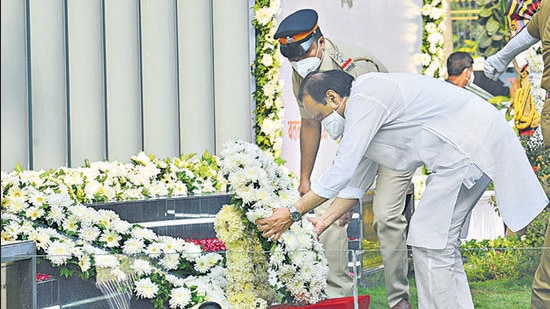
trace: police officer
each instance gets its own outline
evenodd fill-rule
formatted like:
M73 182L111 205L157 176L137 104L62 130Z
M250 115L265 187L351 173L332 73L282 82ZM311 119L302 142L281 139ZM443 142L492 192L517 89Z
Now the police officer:
M296 98L301 84L305 76L312 71L321 70L341 69L356 77L367 72L387 72L385 66L367 51L350 44L338 43L328 38L324 37L318 24L318 14L313 9L301 9L283 19L273 37L279 41L281 54L289 60L293 70L291 75L294 94ZM414 170L402 173L379 166L377 182L373 204L374 226L379 238L384 267L388 303L390 308L410 308L409 300L408 269L408 256L406 244L406 233L407 221L402 214L405 206L405 198ZM319 237L326 249L329 269L327 293L329 297L339 297L352 294L353 282L349 275L347 251L348 249L347 220L340 220L340 224L336 221ZM319 146L321 134L321 123L306 112L303 103L297 99L301 117L300 141L301 161L299 191L302 195L310 190L310 178ZM317 216L321 216L330 204L331 200L314 210ZM300 214L296 213L292 217L298 218ZM339 136L330 136L335 140ZM357 203L356 199L351 202Z

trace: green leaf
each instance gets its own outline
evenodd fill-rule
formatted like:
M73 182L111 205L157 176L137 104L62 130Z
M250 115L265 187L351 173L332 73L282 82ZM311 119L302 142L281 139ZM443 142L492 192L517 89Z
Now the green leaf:
M18 172L23 172L24 170L24 168L17 162L16 164L15 171Z
M492 11L491 7L487 8L488 7L481 7L479 11L479 16L483 18L487 18L491 16L492 15Z
M489 36L487 32L482 32L477 41L478 42L478 46L480 49L484 49L491 45L492 40L490 36Z
M62 267L60 270L60 275L64 277L68 278L72 275L74 271L70 270L66 267Z
M492 18L488 20L486 26L485 24L485 28L487 31L488 35L492 35L496 33L500 30L501 24L497 21L494 19Z

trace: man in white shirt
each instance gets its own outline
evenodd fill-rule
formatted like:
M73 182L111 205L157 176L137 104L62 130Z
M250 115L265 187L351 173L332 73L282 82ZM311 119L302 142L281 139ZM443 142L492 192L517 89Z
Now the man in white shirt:
M474 308L458 248L460 231L467 215L490 182L494 182L498 208L503 219L511 230L518 230L524 227L544 209L548 200L514 132L499 112L476 95L443 81L416 74L402 73L367 73L355 79L348 74L338 70L312 73L304 81L299 93L307 111L316 119L331 123L325 129L334 130L333 134L342 136L335 160L308 192L292 208L303 215L326 200L338 195L328 211L317 220L312 219L319 234L346 211L352 200L358 197L370 187L375 177L377 163L396 170L410 170L424 165L432 172L428 177L426 188L411 220L407 242L412 248L420 308ZM289 209L275 209L272 216L257 222L264 236L276 239L293 223Z

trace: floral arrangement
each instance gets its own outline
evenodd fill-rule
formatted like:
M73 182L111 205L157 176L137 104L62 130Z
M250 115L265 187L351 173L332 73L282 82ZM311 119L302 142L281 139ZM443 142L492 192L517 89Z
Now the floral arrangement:
M133 291L137 297L151 300L156 308L162 308L168 303L171 308L187 308L212 298L222 303L224 295L220 288L224 280L224 272L222 255L215 253L202 254L200 246L179 239L166 236L159 236L150 230L119 219L115 212L104 210L97 210L81 205L75 205L67 194L51 192L52 187L36 186L22 178L12 177L2 177L2 243L18 240L35 240L39 256L44 254L54 267L61 267L61 274L67 277L77 272L84 280L98 275L97 282L112 281L125 282L130 281ZM103 271L111 276L107 278L99 276Z
M193 155L172 159L159 160L141 153L131 158L132 163L126 164L115 162L96 162L77 169L62 168L48 171L24 171L20 167L10 173L2 172L1 182L2 198L1 241L5 243L20 240L35 240L39 255L44 255L54 267L59 267L61 275L68 277L76 273L83 279L96 277L98 284L109 282L124 282L138 298L150 299L156 308L189 308L209 299L225 305L225 278L224 257L216 252L205 253L199 244L177 238L156 235L153 231L120 219L117 214L109 210L98 210L82 205L83 201L89 202L134 199L175 195L185 196L189 192L201 193L212 192L225 187L223 178L218 178L217 158L205 154L200 160L191 160Z
M281 96L283 84L279 77L279 71L281 60L281 56L278 47L278 43L273 37L276 30L276 18L279 12L280 4L280 0L255 0L254 13L255 17L252 22L253 25L256 30L256 38L255 59L252 65L252 74L255 78L256 88L253 93L253 97L256 104L254 111L255 117L255 139L258 146L276 159L280 158L282 152L284 107Z
M134 200L140 200L168 196L180 196L197 195L218 192L225 192L225 180L219 176L218 157L210 156L207 151L199 158L195 158L195 153L173 158L160 159L142 152L130 158L130 163L126 163L114 161L110 162L100 161L91 163L87 161L84 167L70 168L62 167L56 170L32 172L25 172L21 166L17 165L14 175L21 177L34 177L27 180L38 185L45 182L57 185L59 191L68 194L71 199L80 203L87 203Z
M415 56L415 62L422 65L422 73L428 76L437 78L442 77L442 73L445 72L444 51L444 33L446 29L444 21L446 6L446 2L441 0L424 0L421 11L423 22L423 42L421 48L421 53Z
M527 135L520 136L520 140L526 151L527 156L532 166L534 171L542 185L547 195L550 197L550 150L545 147L543 143L542 136L539 129L535 134L531 136Z
M288 176L288 171L278 165L261 150L258 146L241 141L227 143L221 155L221 173L227 178L229 191L235 194L231 205L225 205L216 217L215 226L218 237L227 245L227 258L228 300L236 308L258 308L265 308L269 304L274 302L285 302L305 304L313 304L325 298L326 278L328 271L327 263L322 246L318 241L313 225L305 218L299 223L294 224L276 242L272 242L261 235L255 224L257 219L270 216L273 208L290 207L299 197L296 187Z
M531 84L531 93L533 97L533 101L535 106L540 113L546 97L546 91L541 86L541 79L544 66L542 55L542 45L540 41L525 51L525 59L529 66L529 80Z

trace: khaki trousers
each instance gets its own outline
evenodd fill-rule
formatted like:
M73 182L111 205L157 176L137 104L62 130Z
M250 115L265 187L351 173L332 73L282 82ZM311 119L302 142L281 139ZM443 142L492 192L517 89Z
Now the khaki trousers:
M336 298L353 295L353 278L349 275L348 256L348 235L347 231L348 225L341 227L338 226L338 220L337 220L321 234L319 238L325 249L329 270L327 278L327 296L330 298ZM330 199L316 208L314 212L317 217L322 216L326 211L334 199Z
M550 218L546 232L541 256L541 260L537 269L535 273L532 287L531 306L532 309L537 309L550 308Z
M415 170L405 172L392 170L383 166L379 166L373 202L374 228L378 236L384 267L385 283L388 303L390 308L394 306L403 299L409 301L408 262L408 255L406 241L406 231L408 223L406 219L403 215L405 204L406 193Z

